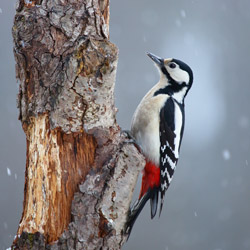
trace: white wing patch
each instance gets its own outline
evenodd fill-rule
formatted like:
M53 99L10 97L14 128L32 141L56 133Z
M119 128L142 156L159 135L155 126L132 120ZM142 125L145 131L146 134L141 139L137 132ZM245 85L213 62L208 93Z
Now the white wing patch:
M176 165L176 162L173 162L170 157L167 157L167 160L172 169L175 169Z
M161 147L161 151L164 152L167 146L166 143L165 145ZM168 142L167 143L168 145Z
M166 181L165 179L164 183L161 184L161 190L164 190L168 188L168 186Z
M165 175L167 175L167 168L165 168L163 172L161 169L161 174L164 178Z
M172 179L172 177L170 177L170 176L167 172L167 176L169 184L170 184L170 183Z
M161 160L163 165L165 165L166 161L166 156L163 160L163 157Z
M162 145L161 148L162 153L165 151L166 147L170 148L171 152L172 151L174 150L172 148L169 144L167 140L166 143L163 147ZM161 132L160 135L161 137Z
M166 163L167 161L168 163L172 169L175 169L176 165L176 162L173 162L170 157L166 154L164 158L161 159L163 165L167 164ZM167 169L166 167L165 170Z
M163 134L164 141L161 142L162 144L160 148L161 160L160 158L161 164L161 184L162 198L170 183L172 180L173 176L179 156L179 151L181 140L181 135L183 123L183 114L181 108L177 102L173 101L174 108L174 112L169 115L173 115L172 117L174 124L173 132L174 136L172 135ZM163 132L166 133L165 129ZM171 144L172 146L169 145Z
M175 128L174 132L176 136L174 140L175 149L174 152L175 158L178 159L179 157L179 150L181 138L181 130L183 121L182 114L182 113L178 104L176 102L175 104Z

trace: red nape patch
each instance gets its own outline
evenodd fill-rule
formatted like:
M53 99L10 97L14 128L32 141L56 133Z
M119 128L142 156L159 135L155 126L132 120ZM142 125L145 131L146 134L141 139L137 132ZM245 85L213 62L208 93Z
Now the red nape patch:
M153 189L154 187L158 187L160 184L160 168L151 162L146 162L146 164L143 171L142 183L140 192L139 199L147 192L149 188Z

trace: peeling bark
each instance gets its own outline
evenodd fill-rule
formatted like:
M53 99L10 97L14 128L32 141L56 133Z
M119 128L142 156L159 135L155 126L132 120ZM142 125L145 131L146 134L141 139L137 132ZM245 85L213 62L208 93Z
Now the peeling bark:
M127 236L123 232L132 195L139 171L143 168L144 162L143 158L134 146L121 134L115 118L114 93L115 79L118 57L118 51L115 45L108 41L109 35L109 0L35 0L31 1L19 0L16 7L16 14L13 28L14 52L16 63L16 76L20 84L18 99L19 115L27 140L27 153L23 213L18 229L17 236L13 244L13 249L120 249Z
M26 132L27 140L27 160L26 173L25 194L23 216L18 231L19 236L24 230L30 233L41 232L49 242L55 241L68 225L71 219L70 212L71 202L74 194L77 189L77 184L86 176L94 162L94 158L96 146L95 139L83 132L78 132L67 134L60 129L51 130L49 124L48 115L40 115L35 118L31 117L29 125Z

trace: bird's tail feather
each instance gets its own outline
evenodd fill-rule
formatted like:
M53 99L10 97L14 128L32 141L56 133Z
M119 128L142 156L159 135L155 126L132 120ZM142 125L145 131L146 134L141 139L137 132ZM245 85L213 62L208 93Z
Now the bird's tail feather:
M150 189L145 195L141 197L142 198L136 201L136 202L130 210L128 217L127 223L126 226L126 231L125 231L128 235L128 239L132 230L134 224L136 220L146 203L151 197L151 194Z
M161 201L159 213L159 218L160 216L162 211L164 200L165 192L163 193L162 191L161 196Z
M150 199L151 211L151 219L153 219L156 214L157 210L158 202L158 189L155 187L156 188L150 189L138 200L135 203L130 210L128 217L126 228L126 232L128 235L128 239L132 230L134 224L137 218L144 207L147 201Z
M158 205L158 190L159 189L155 188L152 190L151 191L150 203L151 211L151 219L153 219L156 214Z

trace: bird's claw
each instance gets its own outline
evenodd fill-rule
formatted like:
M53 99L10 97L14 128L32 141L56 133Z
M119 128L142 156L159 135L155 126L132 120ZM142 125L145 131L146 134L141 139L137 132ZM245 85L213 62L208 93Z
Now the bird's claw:
M129 139L128 140L124 142L127 143L133 143L134 145L141 154L142 152L142 150L140 146L135 139L131 133L131 131L127 130L122 130L122 133L126 135L125 136Z

